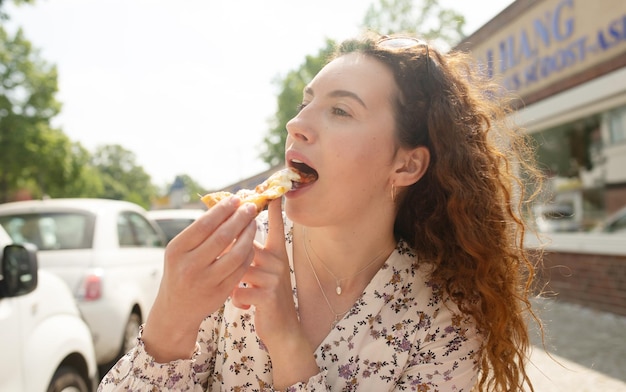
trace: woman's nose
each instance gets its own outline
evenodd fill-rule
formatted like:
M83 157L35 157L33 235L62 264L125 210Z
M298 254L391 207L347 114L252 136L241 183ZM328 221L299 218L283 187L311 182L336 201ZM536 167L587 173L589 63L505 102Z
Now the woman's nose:
M311 129L307 120L307 116L303 112L307 109L305 108L297 114L297 115L287 122L286 127L288 135L293 139L302 141L307 142L311 142L313 138L313 132Z

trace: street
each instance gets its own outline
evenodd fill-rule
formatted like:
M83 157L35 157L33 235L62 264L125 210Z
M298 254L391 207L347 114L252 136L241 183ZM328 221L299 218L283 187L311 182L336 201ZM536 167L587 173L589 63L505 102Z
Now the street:
M573 304L551 299L536 299L533 303L545 326L545 345L552 358L546 352L542 347L541 339L536 329L531 327L531 335L533 350L528 370L536 392L619 392L626 391L626 317L608 313L600 312Z

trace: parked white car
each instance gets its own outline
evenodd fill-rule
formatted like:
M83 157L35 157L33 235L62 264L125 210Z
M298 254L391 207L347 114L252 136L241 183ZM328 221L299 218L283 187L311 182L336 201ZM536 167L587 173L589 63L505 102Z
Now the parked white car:
M75 295L80 309L92 332L98 365L106 365L115 360L133 346L140 325L147 316L156 295L162 275L165 240L162 231L146 217L145 210L134 203L100 199L78 199L74 198L25 201L0 204L0 224L16 243L33 243L39 248L38 256L41 268L54 273L62 278Z
M205 210L199 209L162 209L160 210L151 210L147 211L148 217L157 223L165 234L167 241L167 243L193 222L206 212Z
M538 231L551 233L556 232L573 232L581 230L581 224L575 215L573 206L570 204L538 204L533 207L535 222Z
M4 230L0 227L0 391L65 392L69 391L82 392L94 392L97 385L98 377L94 350L90 330L81 317L72 294L64 282L54 274L38 269L36 249L32 246L10 245L11 240Z

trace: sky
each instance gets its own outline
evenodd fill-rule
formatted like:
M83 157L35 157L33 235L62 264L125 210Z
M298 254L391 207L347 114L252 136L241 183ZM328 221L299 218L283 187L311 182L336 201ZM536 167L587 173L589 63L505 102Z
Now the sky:
M368 8L379 0L221 0L41 0L17 7L9 0L4 7L10 18L8 30L14 32L19 26L47 63L56 65L58 72L58 100L63 104L61 112L53 121L73 142L79 142L92 153L100 145L118 144L135 155L136 161L151 177L154 184L162 188L172 183L177 175L186 174L208 190L218 189L268 169L260 157L263 138L271 127L269 122L276 111L276 97L279 91L274 81L300 65L308 54L316 54L328 37L337 41L355 36ZM440 0L440 4L453 9L465 16L467 35L482 26L510 4L512 0L481 0L480 4L463 0Z

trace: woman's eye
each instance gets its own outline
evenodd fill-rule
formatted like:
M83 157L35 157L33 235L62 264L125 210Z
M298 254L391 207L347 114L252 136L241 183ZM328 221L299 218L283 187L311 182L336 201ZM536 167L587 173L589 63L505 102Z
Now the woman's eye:
M335 115L345 117L350 117L350 114L344 110L338 107L332 107L331 110L332 114ZM306 103L299 103L296 108L298 113L302 111L308 104Z
M337 107L333 107L332 109L332 113L339 116L350 116L346 111L342 109Z

